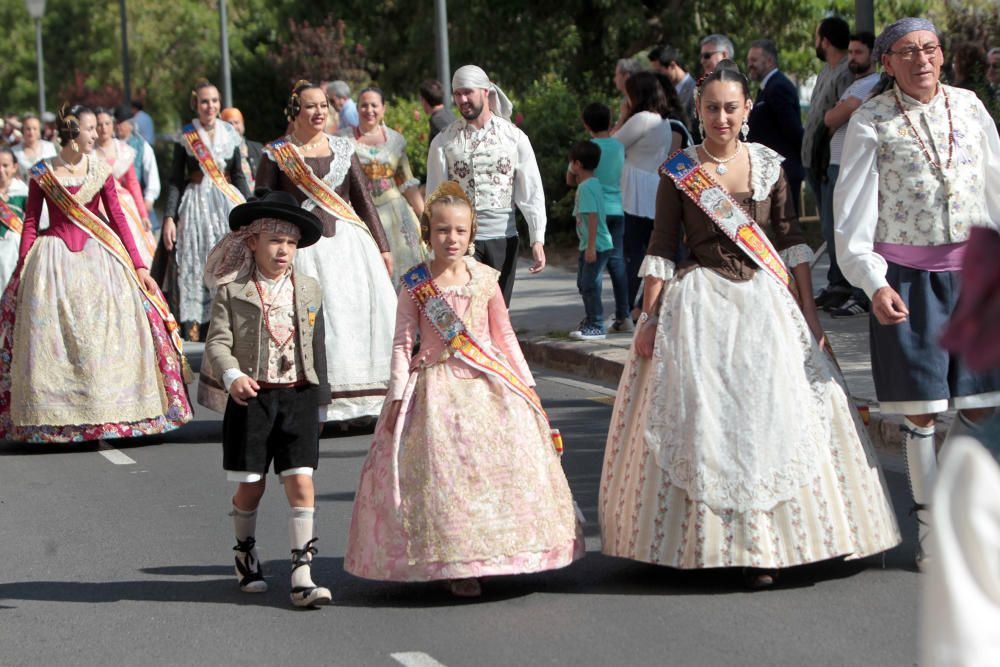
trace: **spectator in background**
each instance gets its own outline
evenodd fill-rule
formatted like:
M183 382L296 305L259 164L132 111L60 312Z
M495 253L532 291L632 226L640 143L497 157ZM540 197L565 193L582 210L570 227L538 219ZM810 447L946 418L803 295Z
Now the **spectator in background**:
M130 106L122 105L115 110L116 130L116 137L134 149L136 153L134 166L143 195L144 204L154 233L159 229L159 221L153 206L161 191L161 185L154 151L151 145L142 138L135 130L133 121L134 117Z
M675 48L668 46L656 50L657 59L654 66L654 70L667 76L671 82L677 95L679 103L687 119L687 127L694 136L697 129L697 117L695 107L695 93L697 86L696 81L684 67L680 52Z
M732 42L727 36L720 34L712 34L702 39L700 45L700 57L704 75L708 75L712 73L719 62L725 59L733 60L735 56L735 50Z
M850 117L870 96L880 77L875 70L875 63L872 57L875 35L869 32L863 32L851 36L848 51L848 67L856 80L844 93L836 105L824 115L824 123L833 134L830 143L830 162L827 172L827 182L831 185L830 196L825 198L823 203L826 208L824 215L833 220L833 204L834 192L839 173L844 139ZM852 285L841 275L841 283L829 286L827 289L850 292L850 296L840 307L829 309L833 317L849 317L866 314L870 311L870 301L864 291Z
M760 84L760 89L749 114L749 130L747 141L763 144L780 154L785 159L782 165L797 214L801 215L801 185L804 177L801 156L803 131L797 87L778 68L778 52L775 43L770 40L757 40L752 42L747 57L747 70L750 79Z
M611 132L617 131L625 121L629 115L628 102L628 97L626 93L626 82L633 75L643 71L643 68L639 61L633 58L626 58L617 60L614 76L614 86L622 95L622 100L620 106L618 120Z
M21 143L13 147L13 150L18 162L21 177L24 181L28 182L28 173L33 165L41 160L56 157L57 153L55 145L48 141L42 139L40 119L36 115L29 114L23 117L21 125L22 139Z
M50 111L46 111L41 115L42 127L42 138L47 141L51 142L55 145L58 139L58 132L56 124L57 120L56 115Z
M978 45L972 42L962 42L955 46L952 51L951 74L951 81L953 86L978 92L981 91L986 92L986 59L983 49Z
M339 122L338 127L340 131L357 128L359 124L359 118L356 105L352 99L349 85L345 81L337 80L330 83L327 88L327 95L330 102L339 115Z
M240 149L242 158L241 165L251 192L254 190L256 174L262 156L263 148L262 143L246 139L244 118L240 110L232 107L223 110L219 117L234 127L243 139Z
M838 17L828 17L818 24L814 38L816 57L825 63L816 79L811 98L803 135L802 158L803 168L819 209L822 235L831 261L827 276L828 284L816 297L816 307L823 309L840 308L850 296L850 290L843 290L844 279L839 267L834 249L833 222L829 205L824 203L827 198L831 198L833 184L826 181L826 170L829 164L829 148L830 134L824 122L825 114L834 106L855 79L848 67L847 49L850 41L850 29L846 21Z
M135 129L142 138L149 144L155 144L155 128L153 119L148 113L144 111L144 103L139 99L135 99L131 101L131 107L133 111L133 124Z
M4 117L3 132L3 140L9 147L13 147L17 145L22 141L21 124L17 116L13 114L9 114Z
M987 55L987 78L990 84L994 96L1000 98L1000 47L995 47L990 49Z
M420 84L419 91L422 106L428 117L429 127L428 142L432 141L437 134L445 129L456 119L451 109L444 105L444 92L442 83L434 79L427 79Z

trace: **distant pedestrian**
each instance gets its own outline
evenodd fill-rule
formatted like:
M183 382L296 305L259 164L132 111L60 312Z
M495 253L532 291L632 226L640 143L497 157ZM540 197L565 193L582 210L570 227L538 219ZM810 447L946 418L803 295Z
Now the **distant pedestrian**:
M594 175L601 184L607 225L613 247L607 262L607 270L611 279L615 302L615 312L614 321L610 328L610 333L629 333L634 329L630 314L631 306L628 299L628 283L624 255L624 213L622 205L621 180L625 157L624 146L617 139L610 137L611 110L601 103L592 103L585 108L582 115L584 127L591 136L591 141L598 145L601 151L600 160Z
M206 283L217 289L203 367L199 401L217 411L224 400L223 437L223 466L229 481L240 483L231 501L236 542L235 571L240 590L250 593L266 592L267 588L256 547L256 517L270 467L279 476L290 507L288 525L291 553L291 603L299 608L327 604L333 599L329 589L313 583L310 566L316 554L314 470L318 467L320 423L317 408L331 400L326 371L322 288L316 280L292 269L297 248L316 244L323 231L318 217L300 207L292 194L271 191L260 198L234 208L229 217L230 231L211 251L205 273ZM220 382L228 398L221 399Z
M18 178L18 171L16 158L8 146L0 146L0 293L5 289L19 259L19 245L23 228L28 189L27 185Z
M263 145L259 142L247 139L245 135L246 129L243 114L238 108L232 107L221 110L220 118L233 126L242 138L240 147L241 157L241 166L248 183L249 188L252 193L255 188L256 173L263 155Z
M630 77L644 70L640 62L633 58L624 58L618 60L614 72L613 82L616 89L622 96L619 108L618 118L612 129L612 133L618 129L626 121L629 116L628 97L626 91L626 83Z
M419 93L422 106L428 117L429 129L428 142L432 141L437 135L451 124L455 119L454 113L445 103L443 86L439 80L427 79L420 84Z
M18 162L21 179L27 179L32 166L41 160L54 158L57 153L56 145L42 138L42 128L40 119L36 115L29 114L24 117L21 124L21 132L22 138L20 143L13 146L13 150Z
M700 58L703 71L703 75L707 76L713 72L718 63L724 60L733 60L735 57L735 50L732 42L726 35L718 34L712 34L702 39L700 43Z
M356 104L351 97L351 92L350 87L345 81L337 80L330 83L327 87L327 94L330 101L334 108L339 114L338 131L348 131L346 130L357 128L359 124L359 118Z
M138 99L131 100L131 107L134 113L134 122L136 129L146 142L155 146L155 127L153 119L144 109L144 103Z
M669 46L661 48L657 54L658 71L666 75L670 80L677 94L679 103L685 114L688 128L692 135L697 135L697 118L695 106L696 81L685 68L682 57L679 50Z
M747 140L767 146L785 158L782 164L797 214L801 215L801 193L803 178L801 155L803 131L798 91L796 87L779 68L777 44L770 40L757 40L752 42L747 57L747 70L750 79L759 83L760 88L749 115Z

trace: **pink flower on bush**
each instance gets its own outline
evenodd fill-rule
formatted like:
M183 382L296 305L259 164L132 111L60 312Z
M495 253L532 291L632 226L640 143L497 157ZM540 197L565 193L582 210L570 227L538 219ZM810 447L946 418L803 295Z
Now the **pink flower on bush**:
M419 121L421 118L421 114L420 110L416 109L413 112L413 116L415 120Z
M514 122L516 125L520 125L522 123L524 119L524 115L522 113L518 112L515 116L514 118Z

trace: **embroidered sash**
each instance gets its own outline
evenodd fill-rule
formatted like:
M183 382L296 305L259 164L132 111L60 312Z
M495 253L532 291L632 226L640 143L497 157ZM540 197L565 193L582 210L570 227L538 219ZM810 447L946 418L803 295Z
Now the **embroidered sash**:
M10 230L20 235L23 231L23 221L12 208L4 201L0 198L0 222Z
M302 192L330 214L339 219L355 224L371 234L367 226L348 203L327 183L316 175L312 168L307 164L293 144L286 138L280 138L267 145L265 149L273 158L280 169Z
M244 203L245 199L238 189L226 180L209 150L202 141L198 130L192 123L183 127L182 132L184 138L192 152L198 161L203 172L222 193L231 201L237 205Z
M710 177L698 162L679 151L665 161L659 169L659 173L670 177L680 191L687 195L727 237L731 239L759 267L785 287L791 289L791 280L787 269L764 232L729 193Z
M401 278L402 285L414 300L418 308L453 352L455 357L467 365L502 381L507 387L526 401L548 423L548 417L536 392L521 379L506 363L491 355L466 327L456 312L447 302L432 278L429 267L422 263L407 271ZM563 442L558 429L551 429L553 444L557 452L561 454L563 450Z
M39 161L31 170L31 175L41 188L66 216L71 221L107 250L123 267L149 303L159 314L176 350L183 361L182 342L178 332L179 328L170 311L162 294L158 289L151 293L146 291L139 279L131 259L122 241L104 220L80 203L62 184L44 161Z

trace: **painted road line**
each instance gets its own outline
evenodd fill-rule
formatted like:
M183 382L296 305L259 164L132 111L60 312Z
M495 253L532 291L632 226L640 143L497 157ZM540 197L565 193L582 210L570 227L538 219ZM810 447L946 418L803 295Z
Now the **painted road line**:
M131 458L109 444L104 440L99 440L98 452L111 463L117 465L129 465L136 464L136 461Z
M543 380L600 394L606 396L613 397L617 394L616 390L605 387L601 385L564 377L536 374L536 377Z
M399 653L393 653L389 656L405 667L447 667L437 660L427 654L422 652L401 652Z

